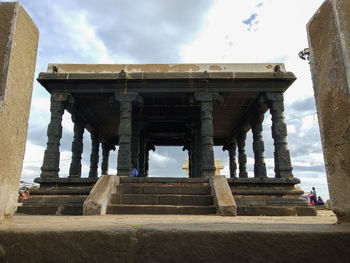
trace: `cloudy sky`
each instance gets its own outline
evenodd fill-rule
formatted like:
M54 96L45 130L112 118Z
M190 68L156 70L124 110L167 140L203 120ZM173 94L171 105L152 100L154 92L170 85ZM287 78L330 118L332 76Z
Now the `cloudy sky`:
M40 30L40 36L35 77L41 72L46 71L47 63L256 63L279 62L285 63L287 70L293 72L298 79L285 94L285 116L288 127L288 139L294 170L294 175L302 180L301 187L308 192L313 185L324 198L328 199L328 192L313 92L308 63L298 58L298 52L308 46L305 25L324 0L162 0L132 1L110 0L22 0L22 4ZM46 143L46 131L49 120L49 94L35 81L34 85L25 160L21 179L28 182L39 176ZM185 176L181 167L187 155L180 147L157 147L155 152L150 154L150 175L155 176L166 176L171 171L173 176ZM73 126L69 114L65 114L63 122L63 136L61 144L61 176L66 176L69 168ZM271 125L270 114L266 113L264 125L265 157L269 176L273 178L273 142L271 136ZM83 175L87 176L91 141L89 135L84 133ZM250 176L253 176L252 136L250 131L247 141L248 165ZM228 154L217 147L215 157L220 158L225 167L223 173L228 174ZM116 152L111 152L110 161L110 173L116 173Z

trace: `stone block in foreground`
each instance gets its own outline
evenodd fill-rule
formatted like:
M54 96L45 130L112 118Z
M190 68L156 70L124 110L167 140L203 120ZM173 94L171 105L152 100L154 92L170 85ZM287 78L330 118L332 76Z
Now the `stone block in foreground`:
M36 26L26 12L18 2L4 2L0 4L0 221L5 217L13 214L17 201L19 181L22 168L27 133L29 113L31 101L33 78L35 67L39 32Z
M309 22L307 26L308 36L310 51L312 77L323 149L326 167L329 190L332 203L332 208L338 219L338 223L345 222L350 222L350 152L350 96L349 92L350 76L350 1L346 0L327 0L322 5Z

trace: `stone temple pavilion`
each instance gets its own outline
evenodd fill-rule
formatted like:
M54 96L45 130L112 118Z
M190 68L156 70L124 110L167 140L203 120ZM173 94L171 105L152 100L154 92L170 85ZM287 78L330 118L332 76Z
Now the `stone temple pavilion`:
M175 184L197 183L210 185L208 179L214 176L215 170L213 146L221 146L228 151L230 163L230 174L227 180L238 209L238 214L256 215L260 214L273 215L313 214L314 212L300 196L303 192L294 186L300 182L294 175L287 143L287 131L284 119L284 105L283 94L296 79L294 74L285 70L285 65L278 63L265 64L170 64L108 65L50 64L46 72L39 74L38 81L51 95L51 117L47 133L48 139L40 176L35 181L42 185L36 194L42 205L50 193L80 196L81 205L98 179L99 146L102 147L101 175L108 174L109 151L118 146L117 174L119 179L117 190L112 192L116 195L121 184L141 184L146 195L146 184L162 183L177 188ZM188 151L189 163L189 179L154 178L148 173L149 161L149 151L154 150L156 146L181 146ZM60 141L62 133L61 121L65 109L71 114L74 125L74 135L72 139L72 156L68 178L59 178L60 162ZM268 178L264 158L264 142L262 134L264 116L267 111L271 113L274 154L275 173L273 178ZM87 178L81 174L81 162L83 146L83 134L86 129L90 133L92 144L90 159L90 170ZM247 178L246 133L252 129L254 158L254 178ZM132 161L142 178L130 178L130 165ZM31 211L29 206L40 206L34 199L22 207ZM156 205L161 205L159 192L158 197ZM119 197L117 203L121 204L123 197ZM128 194L141 194L135 191ZM135 200L126 204L135 204ZM172 193L169 187L167 194ZM209 190L208 196L214 192Z

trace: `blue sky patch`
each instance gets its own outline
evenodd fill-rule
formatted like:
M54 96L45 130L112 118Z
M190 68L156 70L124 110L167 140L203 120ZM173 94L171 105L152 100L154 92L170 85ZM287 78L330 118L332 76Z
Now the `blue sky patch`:
M244 20L241 22L247 25L252 25L252 24L257 17L257 15L258 14L254 13L250 16L251 17L246 20Z

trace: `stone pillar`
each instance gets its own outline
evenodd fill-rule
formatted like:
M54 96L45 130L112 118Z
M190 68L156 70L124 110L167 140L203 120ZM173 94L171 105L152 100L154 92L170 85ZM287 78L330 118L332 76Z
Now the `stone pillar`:
M346 0L326 0L309 22L307 26L308 36L310 51L310 63L312 74L313 86L317 109L319 125L327 176L330 197L333 211L336 215L339 223L350 222L350 161L349 157L350 149L350 94L350 8L350 1Z
M230 144L223 147L223 150L228 150L229 154L229 164L230 174L230 178L237 178L237 171L236 154L236 141L235 141L231 143Z
M193 176L191 177L201 177L201 137L200 124L198 123L197 122L194 128L194 134L193 153Z
M130 176L131 151L131 146L132 124L132 102L136 100L138 94L124 93L114 93L114 99L120 103L120 120L118 133L119 137L119 145L117 165L117 174L120 176Z
M155 148L153 144L149 141L147 141L145 145L145 176L148 176L149 168L149 152L150 150L155 151Z
M246 132L243 132L237 136L238 155L239 171L239 178L246 178L248 177L247 168L246 166L247 160L245 146L246 136Z
M213 149L213 114L212 116L213 108L214 93L195 93L195 99L200 102L201 112L201 177L214 176L215 174L214 152Z
M138 166L139 171L138 171L140 176L144 176L145 174L145 137L143 133L140 133L139 148L139 153L138 162L139 168Z
M73 99L70 94L66 93L53 93L51 96L51 106L50 104L51 118L49 126L48 124L47 134L48 138L47 147L45 151L44 156L43 164L41 168L41 177L59 178L59 170L60 153L59 148L60 144L60 140L62 136L62 127L61 123L65 108L67 103Z
M131 161L134 162L134 166L139 172L139 167L140 167L139 163L140 147L140 120L135 118L137 117L133 114L132 127L131 147Z
M74 135L72 143L71 152L72 150L72 155L69 173L69 178L80 178L81 176L81 163L83 148L83 138L84 128L85 124L83 119L77 113L73 113L72 116L72 120L74 124Z
M102 175L107 174L108 174L109 164L109 155L111 149L115 150L115 147L113 146L111 146L105 143L102 143L102 156L101 171Z
M287 145L287 128L284 119L284 107L283 94L275 92L266 92L266 96L272 119L272 127L271 127L275 150L274 153L275 175L276 178L284 178L293 177L292 170L290 155Z
M146 177L148 176L149 166L149 150L145 150L145 164L144 173Z
M253 147L255 163L254 164L254 177L256 178L267 177L266 166L264 159L264 142L262 136L262 132L263 128L262 123L264 119L264 113L258 112L255 116L257 117L250 121L252 122L251 123L253 136Z
M184 145L182 150L185 151L187 150L188 152L188 177L191 178L193 177L193 154L192 149L193 147L191 143L188 142Z
M98 133L91 132L91 143L92 141L90 160L90 165L89 178L97 178L98 176L98 172L99 152L99 147L100 143Z

